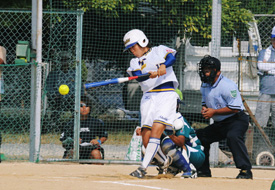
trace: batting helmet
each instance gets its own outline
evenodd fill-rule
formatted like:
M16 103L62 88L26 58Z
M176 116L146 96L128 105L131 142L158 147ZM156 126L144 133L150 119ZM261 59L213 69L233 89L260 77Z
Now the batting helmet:
M202 58L198 64L198 73L200 76L202 82L212 84L215 79L217 72L220 71L221 64L219 60L217 58L207 55ZM204 68L210 68L212 70L210 74L210 76L205 76L204 72L203 71Z
M128 50L130 48L136 44L138 43L141 47L146 47L148 45L149 41L145 34L140 30L138 29L135 29L128 31L124 36L123 40L124 42L125 47L124 51Z

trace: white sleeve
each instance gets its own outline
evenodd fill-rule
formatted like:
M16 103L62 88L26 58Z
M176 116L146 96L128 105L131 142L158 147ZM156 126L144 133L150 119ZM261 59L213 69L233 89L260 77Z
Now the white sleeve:
M129 67L126 71L129 75L130 76L132 77L134 75L132 74L133 68Z
M275 63L261 62L259 60L258 65L259 70L264 71L270 71L275 69Z
M271 48L272 48L271 46L269 47L265 50L260 51L258 58L258 61L257 66L260 72L268 72L268 74L274 74L275 70L275 63L274 63L271 61L270 60L272 52Z
M275 69L274 69L270 71L268 71L268 74L274 75L275 77Z
M133 76L132 73L134 71L136 71L141 70L141 69L138 63L138 59L135 58L130 61L130 66L127 70L126 72L131 76Z
M158 46L158 49L159 55L164 56L163 58L165 59L167 55L167 54L172 53L173 56L175 56L176 52L177 51L173 49L163 45L159 45L161 46Z
M271 49L272 48L268 47L265 52L263 62L267 62L270 58L271 56Z

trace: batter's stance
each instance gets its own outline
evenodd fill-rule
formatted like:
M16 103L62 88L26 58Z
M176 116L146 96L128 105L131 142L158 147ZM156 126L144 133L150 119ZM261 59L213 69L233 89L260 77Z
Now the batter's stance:
M155 156L159 158L158 160L162 160L162 166L164 170L166 168L171 164L172 160L171 156L165 156L160 148L160 137L164 130L169 134L174 134L173 123L176 116L177 96L178 96L175 90L178 86L178 82L172 67L176 59L175 57L176 51L168 47L162 45L155 47L150 47L148 38L142 31L137 29L133 29L126 33L123 40L125 47L125 51L128 51L133 54L136 58L131 59L130 66L127 71L130 76L135 76L143 74L150 73L150 77L138 81L144 94L141 100L140 107L141 115L142 137L143 143L146 148L145 156L141 165L137 170L133 171L130 175L135 177L142 178L145 176L148 165Z

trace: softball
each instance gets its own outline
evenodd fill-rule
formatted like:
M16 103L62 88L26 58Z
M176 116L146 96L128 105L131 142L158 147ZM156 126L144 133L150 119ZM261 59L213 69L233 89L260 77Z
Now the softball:
M65 95L69 93L69 87L67 85L63 84L62 85L61 84L59 88L59 92L61 95Z

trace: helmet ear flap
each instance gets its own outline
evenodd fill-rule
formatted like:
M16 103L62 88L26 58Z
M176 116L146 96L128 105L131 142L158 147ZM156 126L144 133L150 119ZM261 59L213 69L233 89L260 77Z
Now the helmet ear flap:
M138 41L138 44L142 47L146 47L148 45L149 41L145 35L145 33L143 37L143 38Z
M124 36L123 40L124 42L125 47L124 51L125 51L137 43L142 47L146 47L148 45L149 41L145 34L141 30L137 29L135 29L128 31Z

